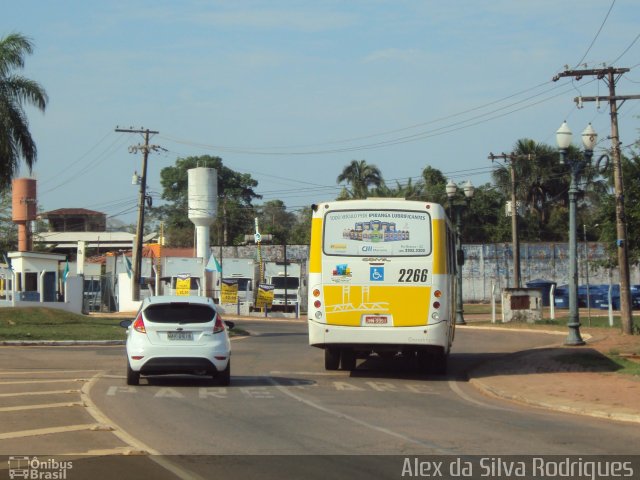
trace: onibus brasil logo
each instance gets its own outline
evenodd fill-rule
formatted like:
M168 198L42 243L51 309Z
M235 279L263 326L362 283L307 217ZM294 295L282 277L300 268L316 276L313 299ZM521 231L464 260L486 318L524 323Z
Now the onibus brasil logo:
M73 468L72 461L60 461L50 458L45 460L41 460L36 457L31 458L26 456L10 456L8 460L9 468L9 475L10 479L56 480L63 480L67 479L67 471Z

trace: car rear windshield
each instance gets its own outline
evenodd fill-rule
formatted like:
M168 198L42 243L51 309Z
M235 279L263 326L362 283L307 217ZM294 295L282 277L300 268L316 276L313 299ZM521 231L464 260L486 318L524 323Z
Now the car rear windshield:
M151 322L164 323L204 323L212 321L215 316L215 310L207 305L192 304L185 302L173 302L175 303L152 305L148 306L144 312L145 318Z

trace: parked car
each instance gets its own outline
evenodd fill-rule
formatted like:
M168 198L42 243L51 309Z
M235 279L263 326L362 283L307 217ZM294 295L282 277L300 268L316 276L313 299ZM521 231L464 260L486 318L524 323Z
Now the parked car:
M210 375L222 385L228 385L230 381L230 364L231 347L227 328L233 328L233 322L224 322L212 299L206 297L190 296L153 296L144 299L135 319L121 322L121 326L127 328L126 350L127 354L127 385L138 385L141 375L191 374L198 375Z

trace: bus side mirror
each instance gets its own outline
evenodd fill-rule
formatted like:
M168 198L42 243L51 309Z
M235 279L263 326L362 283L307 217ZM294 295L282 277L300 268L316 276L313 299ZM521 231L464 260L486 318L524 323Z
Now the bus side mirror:
M458 249L457 252L457 262L458 266L463 266L465 262L465 259L464 252L462 249Z

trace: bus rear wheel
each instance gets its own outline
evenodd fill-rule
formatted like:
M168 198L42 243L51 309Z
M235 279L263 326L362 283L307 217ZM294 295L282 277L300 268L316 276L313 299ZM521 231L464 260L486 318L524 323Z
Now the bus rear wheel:
M325 370L338 370L340 363L340 349L336 348L330 348L328 347L324 349Z
M447 365L448 355L443 352L434 352L423 350L419 350L417 353L417 360L419 368L425 373L439 375L445 375L447 371Z
M342 350L341 355L341 364L342 370L349 370L347 371L355 370L356 366L356 355L354 350L347 348Z

